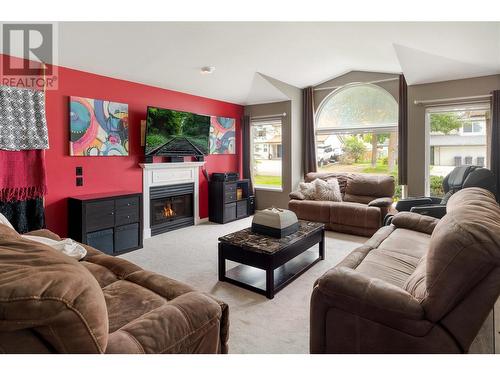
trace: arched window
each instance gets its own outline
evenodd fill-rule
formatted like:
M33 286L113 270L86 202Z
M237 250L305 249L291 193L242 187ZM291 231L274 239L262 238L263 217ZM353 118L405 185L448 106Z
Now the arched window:
M397 174L397 138L398 104L392 95L381 87L371 84L349 84L334 91L323 100L316 114L316 137L318 166L320 171L341 171L361 173L374 173Z

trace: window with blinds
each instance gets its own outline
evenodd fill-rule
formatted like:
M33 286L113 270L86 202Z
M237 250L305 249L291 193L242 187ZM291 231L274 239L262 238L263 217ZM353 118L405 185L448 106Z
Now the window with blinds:
M251 119L251 169L253 185L257 188L261 188L282 189L282 156L283 152L282 143L282 119L279 117Z

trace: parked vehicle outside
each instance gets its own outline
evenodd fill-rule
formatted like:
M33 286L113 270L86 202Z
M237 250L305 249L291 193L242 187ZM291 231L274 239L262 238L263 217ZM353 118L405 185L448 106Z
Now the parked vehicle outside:
M319 145L317 148L317 160L318 166L322 166L330 163L337 162L343 151L339 148L335 148L330 145Z

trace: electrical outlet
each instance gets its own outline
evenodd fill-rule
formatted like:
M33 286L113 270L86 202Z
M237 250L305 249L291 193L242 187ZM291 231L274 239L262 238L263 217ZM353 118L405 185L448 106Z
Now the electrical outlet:
M83 167L79 166L77 167L76 168L76 176L83 176Z
M77 177L76 180L76 186L83 186L83 177Z

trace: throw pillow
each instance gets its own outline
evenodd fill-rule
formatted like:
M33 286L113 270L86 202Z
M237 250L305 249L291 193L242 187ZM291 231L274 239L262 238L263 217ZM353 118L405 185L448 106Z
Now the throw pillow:
M45 244L66 255L79 260L83 259L87 253L86 249L81 245L71 239L65 239L58 241L43 237L39 236L25 235L20 235L25 239ZM14 230L15 230L9 221L4 215L0 213L0 224L5 225Z
M3 224L14 230L15 230L11 223L10 222L4 215L0 213L0 224Z
M338 181L336 178L332 178L325 181L321 179L317 179L313 182L315 186L315 199L317 200L334 201L338 202L342 201L342 198Z
M299 192L303 195L305 199L310 200L314 200L315 198L316 192L316 188L314 184L314 180L313 182L307 183L308 182L303 182L299 183Z

